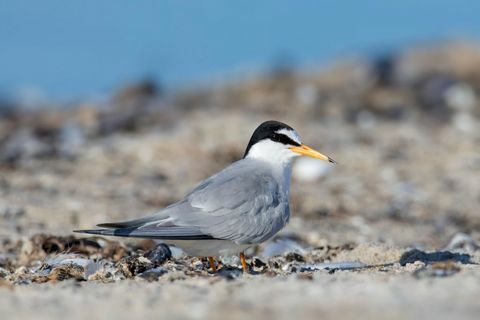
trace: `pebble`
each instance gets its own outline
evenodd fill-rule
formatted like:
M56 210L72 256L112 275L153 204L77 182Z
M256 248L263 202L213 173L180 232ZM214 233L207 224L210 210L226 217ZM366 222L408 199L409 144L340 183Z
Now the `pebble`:
M157 267L148 270L144 272L139 274L138 277L139 277L150 282L154 281L158 281L159 278L163 275L168 272L168 270L162 267Z
M172 258L172 253L169 246L165 244L161 243L162 244L159 244L153 249L149 251L144 254L144 257L148 258L151 262L157 265L161 264L167 260Z
M228 280L234 280L243 276L243 270L233 267L224 267L217 271L219 276Z

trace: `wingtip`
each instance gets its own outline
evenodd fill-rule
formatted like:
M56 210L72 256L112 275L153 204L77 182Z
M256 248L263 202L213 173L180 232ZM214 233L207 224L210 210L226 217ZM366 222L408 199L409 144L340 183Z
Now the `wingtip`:
M74 233L78 233L91 234L102 234L102 230L98 229L86 229L82 230L73 230Z

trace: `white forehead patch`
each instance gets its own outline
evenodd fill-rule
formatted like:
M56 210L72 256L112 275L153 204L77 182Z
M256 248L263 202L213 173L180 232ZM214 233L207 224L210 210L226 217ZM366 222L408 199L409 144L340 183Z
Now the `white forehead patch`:
M301 141L299 136L295 130L291 130L284 128L277 131L276 132L276 133L281 134L283 134L287 136L291 139L299 144L301 144Z

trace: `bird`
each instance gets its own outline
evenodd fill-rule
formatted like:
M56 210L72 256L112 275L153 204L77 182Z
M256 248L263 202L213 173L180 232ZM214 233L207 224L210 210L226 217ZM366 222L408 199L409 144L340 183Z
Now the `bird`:
M98 229L74 230L75 232L98 235L155 239L180 248L189 256L207 257L213 273L217 272L215 257L238 255L244 272L249 272L244 253L245 249L269 240L287 225L290 215L289 198L292 162L297 156L307 156L334 163L333 159L302 143L297 131L285 123L273 120L269 120L262 123L255 129L248 143L243 157L222 170L201 182L180 200L155 213L141 218L119 222L97 224Z

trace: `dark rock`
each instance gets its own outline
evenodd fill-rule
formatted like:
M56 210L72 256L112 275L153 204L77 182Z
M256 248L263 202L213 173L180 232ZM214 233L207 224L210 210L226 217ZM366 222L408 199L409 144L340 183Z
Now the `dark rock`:
M144 257L148 258L150 261L156 265L158 265L162 264L166 261L172 257L172 253L168 245L161 243L163 244L158 244L155 248L149 251L144 254Z
M417 261L420 261L428 264L429 263L447 261L453 261L460 262L466 264L470 263L470 255L464 254L455 253L448 251L440 251L429 253L416 249L414 249L404 253L401 257L399 262L403 267L408 263L413 263Z
M252 268L254 272L260 272L260 273L265 271L268 270L268 265L264 262L258 258L256 257L255 257L252 262Z

